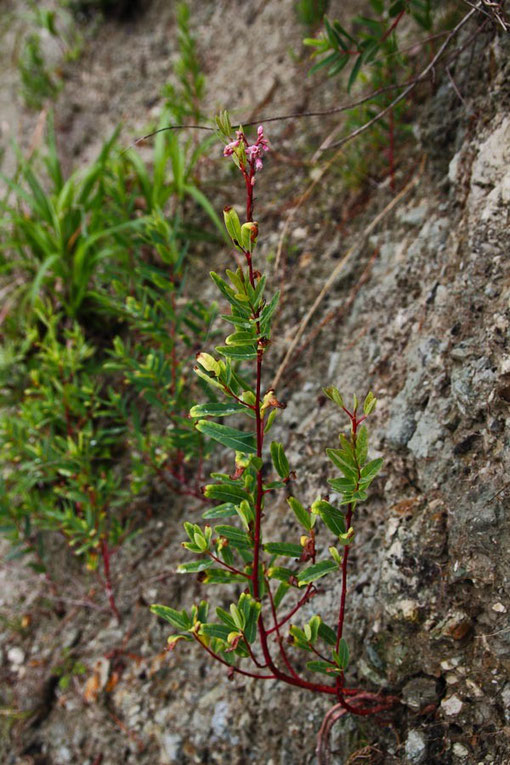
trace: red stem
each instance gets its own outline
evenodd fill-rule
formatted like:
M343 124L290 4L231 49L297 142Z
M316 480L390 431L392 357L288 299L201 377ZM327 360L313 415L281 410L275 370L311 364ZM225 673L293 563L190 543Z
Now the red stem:
M275 679L275 676L271 675L260 675L243 670L236 666L230 664L220 656L214 652L203 642L200 639L197 635L193 633L195 639L206 651L209 654L215 659L226 666L230 669L239 674L250 677L258 679Z
M272 592L270 587L270 583L268 579L266 579L266 584L269 595L272 613L277 635L277 640L281 656L288 670L294 678L299 679L299 677L293 668L290 662L284 649L282 639L279 630L277 619L277 615Z
M231 566L226 563L209 551L209 555L212 559L231 572L235 574L243 576L243 577L250 578L250 575L235 568Z
M111 609L119 624L121 623L121 618L118 610L116 604L112 585L110 567L110 551L108 547L107 541L104 537L101 544L101 553L103 561L105 580L105 587Z
M345 615L345 606L347 591L347 567L350 545L345 547L342 563L342 586L337 631L336 651L338 652L341 638L342 638ZM357 428L360 422L357 418L355 409L352 414L348 413L351 419L352 427L352 437L355 448L356 442ZM348 533L350 526L353 512L352 505L348 505L348 511L346 517L346 530ZM337 678L336 686L339 693L344 681L344 672ZM359 479L359 467L358 469L358 481Z
M290 619L315 593L311 591L315 588L310 584L307 588L304 595L292 610L274 627L268 630L267 633L268 635L277 629L283 626Z
M384 42L396 28L402 18L406 12L406 8L404 8L396 17L391 25L385 33L379 42L379 46Z

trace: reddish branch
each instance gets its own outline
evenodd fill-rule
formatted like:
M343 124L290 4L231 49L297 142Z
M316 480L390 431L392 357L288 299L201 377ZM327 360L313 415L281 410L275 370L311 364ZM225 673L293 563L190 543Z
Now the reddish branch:
M116 605L112 584L110 568L110 552L106 538L103 538L101 545L101 553L103 562L105 581L105 587L111 609L120 625L121 618Z

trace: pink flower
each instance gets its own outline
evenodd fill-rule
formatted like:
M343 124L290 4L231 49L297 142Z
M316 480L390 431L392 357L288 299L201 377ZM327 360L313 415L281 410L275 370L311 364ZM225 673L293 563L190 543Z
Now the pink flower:
M232 155L237 147L244 142L246 155L250 163L254 163L254 167L255 171L259 171L263 168L263 164L262 160L264 152L268 151L270 147L267 140L264 136L264 130L261 124L257 130L257 141L253 144L248 144L246 137L242 131L236 131L236 140L231 142L224 147L223 155L227 157Z
M239 145L240 141L239 139L235 141L228 144L224 147L223 155L226 157L230 156L234 153L234 149Z

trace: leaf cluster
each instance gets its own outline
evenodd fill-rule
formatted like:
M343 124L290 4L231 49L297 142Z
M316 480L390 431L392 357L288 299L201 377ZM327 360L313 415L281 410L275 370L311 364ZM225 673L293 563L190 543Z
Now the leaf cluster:
M355 397L352 413L347 410L340 394L333 386L325 392L351 419L351 433L340 437L340 448L328 450L328 455L343 477L329 480L332 488L340 495L338 500L320 496L308 507L293 495L287 497L288 510L300 529L294 542L286 533L277 538L267 538L260 520L269 512L268 503L280 491L289 489L294 476L282 443L273 439L265 453L262 444L282 406L271 389L262 392L259 373L270 342L272 321L278 302L278 293L265 297L267 278L252 269L252 259L257 242L258 226L255 222L242 223L231 206L224 211L226 229L234 247L244 256L247 265L226 271L225 278L212 271L211 276L229 310L220 316L234 328L213 353L199 352L195 372L208 387L211 395L209 402L192 406L190 414L198 431L233 453L233 472L214 472L202 492L214 505L203 513L204 525L187 520L184 525L187 538L183 546L195 559L179 565L178 573L195 575L202 585L228 585L243 592L228 610L216 609L219 621L207 622L207 605L204 600L191 615L162 605L153 605L153 612L170 622L179 632L170 638L172 644L182 639L198 641L223 662L236 667L245 659L261 666L255 654L256 625L262 620L260 631L265 636L268 621L274 621L273 631L279 630L278 621L289 622L278 615L284 603L295 602L295 613L328 574L338 579L343 563L344 549L352 545L354 532L349 522L357 505L368 498L367 490L383 461L368 459L368 432L364 422L377 404L371 392L365 399L362 416L357 416L358 402ZM348 662L348 649L344 640L317 615L303 626L287 624L291 647L319 654L306 666L313 672L341 676ZM326 535L330 544L322 551L317 545L318 535ZM222 115L218 128L228 132L229 121ZM233 426L216 421L228 417L235 421ZM253 383L250 369L257 368L257 383ZM330 658L323 657L323 650L329 651ZM324 643L319 652L316 643Z
M413 27L430 34L440 21L439 7L428 0L370 0L372 15L357 15L345 23L324 17L324 31L317 37L304 39L304 43L312 49L312 57L316 60L310 70L310 74L326 72L331 78L347 72L347 91L360 81L375 95L365 103L346 111L341 135L347 136L372 119L398 95L398 85L410 79L425 59L427 47L423 46L424 56L409 53L402 42ZM342 165L342 177L349 186L359 186L360 182L379 168L389 146L402 146L412 135L408 121L408 102L402 101L394 107L388 119L377 120L369 131L370 138L354 142L347 149ZM404 25L403 18L409 19Z
M176 83L167 83L162 90L162 94L166 100L166 109L171 113L176 124L183 124L187 118L191 118L195 124L200 122L203 118L201 106L205 93L205 77L203 73L195 39L190 30L190 10L186 3L180 2L176 7L177 38L179 50L179 56L172 67Z
M194 240L217 241L219 236L202 224L205 216L220 230L220 221L196 180L196 166L207 146L192 147L165 133L155 141L151 159L145 163L137 153L118 154L116 130L91 165L66 177L57 150L55 133L50 115L45 155L26 161L18 151L19 166L13 177L3 179L9 190L0 202L2 259L0 265L8 307L0 356L1 397L0 450L3 455L0 497L0 525L13 546L13 555L25 555L40 571L47 565L47 532L57 532L92 569L104 540L114 551L135 529L134 496L162 483L177 492L193 491L193 464L205 453L204 439L187 415L194 392L189 378L198 341L208 331L215 312L185 294L188 247Z

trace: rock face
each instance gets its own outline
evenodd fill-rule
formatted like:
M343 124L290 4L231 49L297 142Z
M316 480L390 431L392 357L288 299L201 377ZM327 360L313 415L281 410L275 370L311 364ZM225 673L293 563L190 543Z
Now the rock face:
M509 507L510 299L510 139L509 41L487 36L485 49L476 48L480 66L471 66L468 53L458 61L454 80L464 99L462 104L452 85L442 85L427 101L415 127L429 162L415 190L376 231L331 295L328 309L348 305L340 323L329 322L296 364L297 382L289 373L278 394L288 405L275 437L290 445L287 452L298 474L296 494L309 502L325 491L327 471L324 448L335 443L339 423L317 405L322 385L335 384L341 391L364 393L369 386L381 401L373 425L373 447L386 461L370 502L359 509L352 558L347 636L353 657L348 679L353 686L389 690L403 699L390 727L346 718L335 726L332 739L333 762L424 763L434 765L465 763L503 764L510 761L509 600L510 542ZM270 682L228 681L223 671L187 645L165 655L166 627L148 614L147 604L154 601L186 606L205 595L198 581L169 575L183 558L179 516L150 523L143 540L119 554L119 601L127 619L122 630L108 629L104 612L77 613L80 630L71 650L87 666L90 684L96 666L106 667L90 700L83 701L84 682L75 677L68 691L55 691L42 720L13 734L6 762L145 764L223 763L289 765L315 762L315 737L329 702ZM289 271L279 336L274 341L275 366L303 313L335 266L338 248L332 199L343 192L333 179L296 217L296 246L302 256ZM210 79L227 92L232 73L221 68L222 45L230 63L240 56L249 16L262 51L287 48L284 15L292 13L292 3L270 0L258 9L244 10L226 28L219 13L192 2L197 17L205 21ZM29 688L30 658L46 668L46 683L64 659L49 641L61 627L41 622L19 642L4 629L5 674L14 690L0 705L13 703ZM349 226L348 238L354 242L368 221L387 203L387 190L378 190L362 217ZM323 591L303 613L337 613L338 591ZM281 165L268 172L265 191L279 205ZM290 79L286 60L282 99L294 107L298 68ZM297 530L277 507L270 523L293 534ZM352 291L375 248L378 253L360 290ZM259 66L261 100L272 84L265 68ZM240 71L236 88L242 107L247 74ZM148 16L143 39L150 42L155 17ZM148 558L131 570L144 544ZM270 21L272 34L264 49L263 30ZM271 218L270 204L261 203L261 217ZM164 532L169 544L155 559ZM10 604L15 612L33 602L33 593L23 606ZM281 150L291 147L282 130ZM301 30L290 35L297 46ZM324 224L324 208L333 221Z

